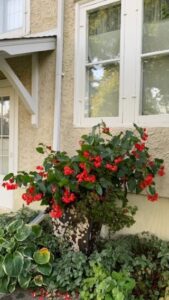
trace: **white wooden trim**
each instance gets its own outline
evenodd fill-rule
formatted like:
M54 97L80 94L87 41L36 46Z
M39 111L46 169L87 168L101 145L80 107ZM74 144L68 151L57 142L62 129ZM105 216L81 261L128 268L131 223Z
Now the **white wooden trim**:
M0 52L4 52L9 55L12 56L29 54L37 52L47 51L51 50L55 50L56 46L56 37L32 38L29 37L29 38L24 37L24 38L16 40L0 40Z
M16 93L7 80L0 80L0 95L1 97L5 96L9 96L10 98L10 110L9 129L9 133L10 137L9 142L9 172L12 172L16 173L18 168L18 97ZM1 200L0 207L3 209L13 209L14 205L14 200L13 195L14 197L14 192L12 191L8 191L1 189L0 190L0 202ZM1 174L0 176L0 180L1 182L3 177Z
M30 0L22 0L24 1L23 18L23 26L20 28L16 29L6 32L0 34L0 39L13 38L17 38L22 37L26 34L29 34L30 32Z
M35 107L35 112L32 116L32 125L37 128L38 126L38 120L39 102L39 62L39 58L37 53L34 53L32 56L32 100L34 101Z
M35 103L32 97L26 89L20 80L14 72L10 66L5 59L1 58L0 59L0 69L4 74L7 78L13 87L14 87L18 94L21 99L31 114L36 114Z

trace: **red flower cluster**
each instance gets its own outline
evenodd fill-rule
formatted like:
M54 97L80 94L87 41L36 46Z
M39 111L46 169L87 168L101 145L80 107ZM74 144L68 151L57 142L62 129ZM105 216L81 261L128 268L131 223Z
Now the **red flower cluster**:
M74 193L72 193L67 189L65 189L64 194L62 198L62 201L67 204L68 204L75 201L76 197L75 197Z
M140 143L142 144L136 143L135 146L136 149L141 152L145 149L145 143Z
M52 209L50 213L49 213L52 218L61 218L63 214L63 212L61 208L58 204L53 204L52 207Z
M114 161L115 164L118 164L123 161L123 157L119 156L120 157L117 157Z
M79 183L82 182L89 182L94 183L96 180L96 176L94 175L89 174L86 168L86 164L84 163L80 163L79 165L82 170L83 168L83 172L82 172L76 176L77 179Z
M164 176L165 175L164 166L161 166L161 167L158 172L159 177L160 176Z
M92 160L95 162L93 163L96 168L97 168L101 167L102 161L102 160L101 156L95 156L97 157L93 157Z
M46 178L47 176L47 172L44 172L44 167L42 166L38 166L35 168L39 171L38 174L42 177Z
M140 184L140 188L142 189L145 189L146 187L151 185L153 181L153 175L151 174L149 174L145 177L144 182L143 180Z
M118 169L119 168L115 165L110 164L106 164L106 167L107 169L113 171L111 172L116 172Z
M10 182L4 182L3 181L2 186L8 190L16 190L18 187L19 186L15 183L8 181Z
M26 203L28 205L33 202L38 201L39 201L43 198L43 194L41 193L35 193L35 188L34 186L30 186L27 190L27 192L22 195L22 198Z
M153 194L155 195L151 195L149 194L147 195L147 199L152 202L159 200L158 199L158 195L159 197L158 193Z
M73 174L74 172L75 171L68 166L65 166L64 169L64 175L68 175L68 176Z
M143 141L147 141L148 137L148 135L146 131L146 128L144 128L144 132L141 137L141 138Z

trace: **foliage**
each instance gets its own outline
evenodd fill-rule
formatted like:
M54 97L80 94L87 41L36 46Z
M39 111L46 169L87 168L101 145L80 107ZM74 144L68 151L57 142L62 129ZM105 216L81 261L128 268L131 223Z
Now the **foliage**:
M63 253L61 257L60 258L56 258L55 261L52 274L51 274L50 278L46 279L45 283L50 291L54 289L64 292L68 291L69 292L73 292L80 289L81 283L88 269L87 258L82 252L77 252L69 251L64 253Z
M155 177L157 173L161 176L164 175L164 171L163 160L156 158L152 160L149 153L149 149L145 144L148 136L145 130L134 124L136 132L128 130L113 136L108 127L103 123L94 127L91 133L87 135L83 135L80 142L81 148L77 151L77 155L70 157L64 152L56 152L52 150L50 146L39 145L37 152L47 155L43 162L43 166L37 166L36 171L27 172L22 171L15 175L11 173L5 176L3 186L9 189L14 189L18 187L26 187L26 192L21 196L28 205L34 201L38 201L43 205L48 205L51 217L61 218L65 210L71 207L75 207L78 214L78 219L81 220L83 216L86 216L90 222L98 224L109 224L114 232L119 230L126 226L131 226L134 222L133 217L136 211L136 207L129 207L127 197L128 192L134 192L138 194L146 189L148 200L155 201L159 198L155 188ZM102 133L108 137L103 139Z
M46 239L43 238L42 229L41 225L28 225L24 223L21 216L27 212L23 211L15 215L16 219L8 224L6 227L0 227L0 293L5 293L9 292L12 293L15 289L17 285L25 289L29 287L43 286L45 278L51 274L53 266L52 267L53 257L54 259L52 252L48 249L44 247ZM8 219L7 215L3 216L3 214L0 218L2 224L2 220ZM55 249L57 246L56 237L50 237L50 239L55 240Z
M133 289L135 285L135 281L134 280L130 278L128 274L124 272L115 272L115 271L111 273L108 272L101 266L93 263L89 277L83 281L82 285L82 289L80 293L80 298L83 300L87 300L91 299L98 300L131 300L131 294Z
M98 251L95 251L90 257L90 261L101 265L110 273L114 271L119 272L123 271L129 273L131 278L135 279L135 287L132 294L134 298L132 299L143 300L158 300L160 296L163 297L165 293L165 289L169 286L169 254L169 242L161 240L154 236L146 233L141 235L129 236L122 236L115 239L106 243L104 242Z

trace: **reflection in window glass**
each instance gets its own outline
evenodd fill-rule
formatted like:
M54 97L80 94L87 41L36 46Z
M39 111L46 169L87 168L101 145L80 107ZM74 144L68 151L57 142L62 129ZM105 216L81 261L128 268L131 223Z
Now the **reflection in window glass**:
M9 107L9 97L1 97L0 100L0 174L6 174L8 171L9 151Z
M4 14L5 12L4 27L5 27L4 30L5 32L8 31L20 28L23 26L23 9L24 1L22 0L5 0L4 3Z
M107 66L99 65L95 65L88 69L88 85L89 83L88 89L89 93L88 97L89 101L85 105L85 117L107 117L118 116L119 98L119 63Z
M89 28L88 47L89 47L88 52L88 61L90 62L115 58L119 58L120 46L120 18L121 8L119 4L117 5L95 11L89 14L89 25L88 23Z
M144 0L144 14L143 35L143 53L165 50L169 48L169 1L167 0Z
M143 64L143 104L142 111L143 115L162 114L164 114L169 113L169 89L168 85L169 71L169 57L167 56L165 57L160 57L149 59L144 59Z

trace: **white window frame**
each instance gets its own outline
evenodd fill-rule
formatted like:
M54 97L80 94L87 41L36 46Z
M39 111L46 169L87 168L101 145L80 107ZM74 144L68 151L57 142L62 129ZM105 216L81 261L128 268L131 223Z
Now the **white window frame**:
M9 133L10 137L9 142L9 170L7 171L11 172L16 173L18 169L18 96L15 91L7 80L0 80L0 95L1 97L5 96L9 96L10 98L10 107L9 128ZM13 209L14 205L14 192L12 191L7 191L4 189L0 189L0 208L7 209ZM0 174L0 183L2 183L2 180L4 176L3 174Z
M0 34L0 39L13 38L18 38L26 35L30 33L30 0L22 0L24 1L23 18L23 26L20 28L8 31Z
M142 99L142 57L146 55L142 53L142 44L143 10L144 0L97 0L89 1L85 0L77 3L75 9L76 13L75 28L75 75L74 98L74 118L73 122L75 127L90 127L97 124L102 120L105 121L108 126L119 127L126 127L131 126L135 123L142 125L140 126L154 127L169 127L169 114L153 115L140 115L140 103ZM85 118L84 115L85 90L86 86L86 62L87 40L87 15L89 11L110 5L114 3L121 3L121 25L120 48L120 77L119 81L120 86L119 91L119 117L104 118L106 117L98 118ZM166 52L169 53L169 48Z

